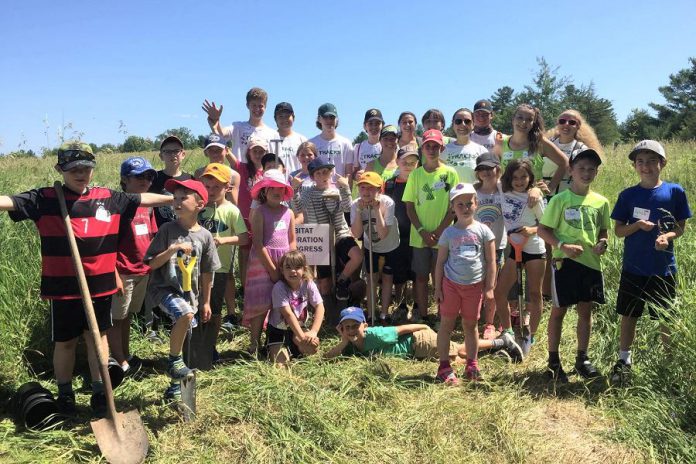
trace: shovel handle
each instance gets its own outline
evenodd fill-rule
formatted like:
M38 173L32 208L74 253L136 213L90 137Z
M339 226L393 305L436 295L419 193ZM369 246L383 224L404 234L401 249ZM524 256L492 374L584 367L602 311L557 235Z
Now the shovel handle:
M66 203L62 185L60 181L55 181L54 186L55 190L66 229L71 252L72 261L76 272L84 309L89 329L89 335L92 340L99 362L100 373L105 389L109 418L116 424L118 429L118 422L119 418L116 412L113 391L107 365L108 363L107 355L101 345L101 338L96 319L91 297L80 256Z

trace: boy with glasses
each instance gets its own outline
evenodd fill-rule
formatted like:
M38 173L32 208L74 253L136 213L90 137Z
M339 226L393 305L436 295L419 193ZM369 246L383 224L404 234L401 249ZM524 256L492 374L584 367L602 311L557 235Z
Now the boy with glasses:
M177 137L172 135L165 138L160 145L159 157L164 162L164 169L157 171L155 179L150 187L149 192L167 195L171 195L164 187L167 180L172 179L183 181L193 178L190 174L182 171L181 164L186 155L182 141ZM158 228L167 222L173 221L175 217L172 207L167 205L155 209L155 217Z

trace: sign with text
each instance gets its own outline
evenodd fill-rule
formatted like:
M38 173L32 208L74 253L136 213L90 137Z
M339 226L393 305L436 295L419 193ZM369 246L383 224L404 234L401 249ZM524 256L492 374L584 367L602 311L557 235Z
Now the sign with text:
M309 265L330 265L330 224L301 224L296 227L296 236L297 250L305 254Z

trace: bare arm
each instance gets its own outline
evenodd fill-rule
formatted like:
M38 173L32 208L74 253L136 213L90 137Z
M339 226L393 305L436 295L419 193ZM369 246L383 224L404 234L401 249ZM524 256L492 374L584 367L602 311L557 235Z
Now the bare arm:
M192 245L188 242L182 242L178 243L173 243L166 249L157 255L147 262L151 269L157 269L169 262L170 258L180 250L184 251L185 253L190 254L192 250Z
M14 205L10 196L0 196L0 211L14 211Z
M440 245L438 248L438 252L437 259L434 272L434 294L435 298L438 303L443 301L442 283L444 276L444 266L448 258L449 249L447 245Z
M362 237L364 233L364 227L362 221L362 212L363 208L361 206L362 202L363 201L359 199L355 205L356 211L356 216L352 222L350 228L351 228L351 232L354 238L358 239Z
M336 328L340 335L341 339L339 343L326 352L325 352L323 356L325 359L329 359L341 356L343 352L348 346L350 344L350 340L347 335L344 331L342 326L340 323Z
M141 201L140 206L147 207L156 207L161 206L172 205L173 201L173 196L168 195L164 195L153 193L146 192L141 194Z
M213 280L213 272L205 272L200 274L200 288L199 309L201 312L201 319L203 323L207 323L210 320L211 316L210 299Z
M235 170L232 170L232 174L231 178L230 185L226 193L226 198L234 204L235 206L238 205L238 197L241 177Z
M372 209L375 215L376 219L376 226L378 237L382 240L386 238L389 233L389 229L386 223L384 216L381 209L381 205L379 200L375 200Z
M397 336L414 333L423 330L427 330L431 328L425 324L406 324L402 325L396 327L397 331Z
M304 333L296 316L292 310L289 305L285 304L280 308L280 312L284 319L286 323L290 328L295 336L299 339L303 339Z
M626 237L640 230L646 231L650 231L655 227L655 223L649 221L643 220L639 220L631 224L623 223L615 220L615 233L618 238Z
M247 245L249 240L248 235L248 231L240 234L227 237L214 237L215 243L217 246L224 245L232 245L243 246Z
M292 251L297 249L296 241L295 218L294 213L290 209L290 223L288 229L288 234L289 250Z

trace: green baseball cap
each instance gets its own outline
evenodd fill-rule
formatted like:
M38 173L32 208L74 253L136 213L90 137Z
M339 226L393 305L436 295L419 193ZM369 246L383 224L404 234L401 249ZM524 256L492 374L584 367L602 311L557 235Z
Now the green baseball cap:
M321 117L331 116L338 117L336 106L331 103L325 103L320 106L318 110L318 116Z
M62 171L68 171L77 167L85 167L94 168L96 165L95 157L92 149L90 145L80 141L74 140L65 142L58 148L58 165Z

